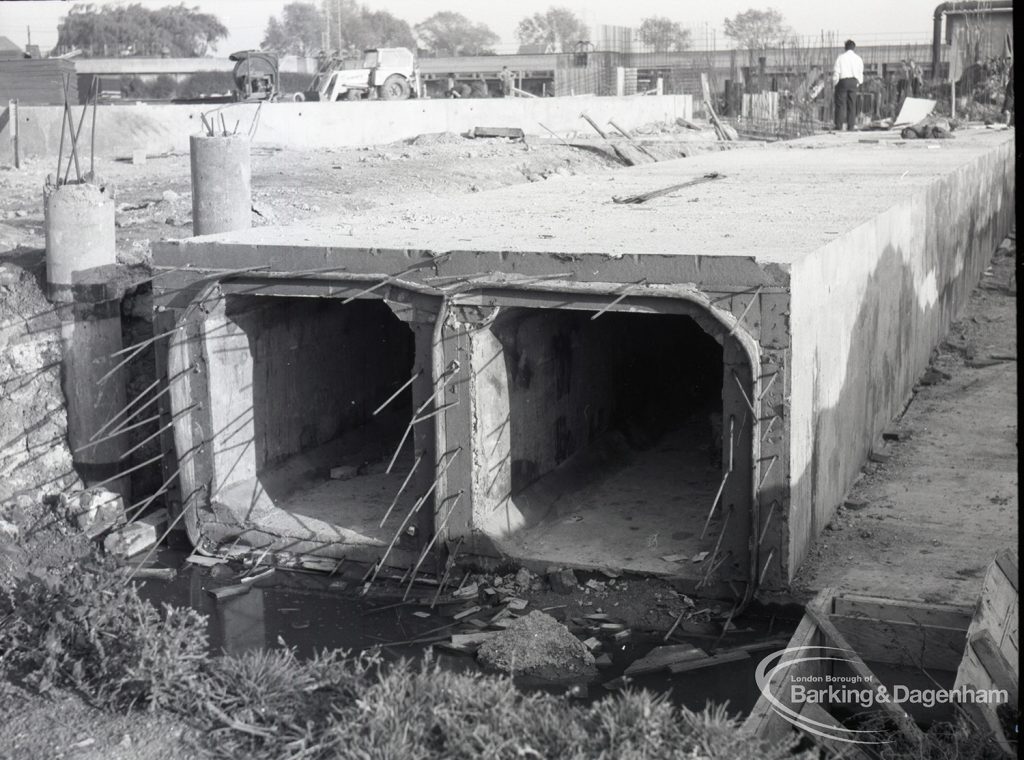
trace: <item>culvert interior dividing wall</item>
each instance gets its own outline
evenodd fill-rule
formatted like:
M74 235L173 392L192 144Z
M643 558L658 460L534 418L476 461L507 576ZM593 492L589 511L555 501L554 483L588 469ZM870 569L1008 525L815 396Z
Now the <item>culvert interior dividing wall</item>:
M628 567L664 572L663 555L695 555L701 548L700 534L723 473L722 397L723 353L720 344L687 315L606 313L594 320L591 312L549 309L516 308L502 312L473 356L486 392L475 394L478 442L474 472L482 498L478 508L486 517L480 526L512 555L582 566Z
M379 524L412 463L412 446L405 445L390 475L385 471L411 416L411 390L407 387L378 415L372 413L411 377L414 358L413 332L380 300L358 300L344 305L339 299L292 298L228 295L223 308L206 320L204 338L211 390L210 427L217 432L213 444L213 495L218 509L227 511L237 524L256 523L274 535L301 537L311 528L324 539L384 546L395 531L395 522L409 507L402 503L390 522Z

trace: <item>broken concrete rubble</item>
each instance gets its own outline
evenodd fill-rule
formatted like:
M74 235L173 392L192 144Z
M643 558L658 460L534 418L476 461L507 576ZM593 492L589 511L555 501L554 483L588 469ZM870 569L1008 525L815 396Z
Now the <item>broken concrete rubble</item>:
M104 549L111 555L121 558L129 558L155 546L165 530L167 523L167 511L162 508L148 515L132 522L125 527L111 533L104 539Z
M596 675L596 668L593 655L576 637L571 634L566 626L543 612L534 611L523 617L516 619L503 631L483 641L477 655L480 662L489 667L509 673L521 674L552 681L588 679Z
M120 494L101 488L91 488L82 491L60 494L60 506L69 520L73 521L88 537L94 537L105 531L125 524L125 512L123 498Z
M578 589L578 581L575 574L571 568L550 568L547 572L547 580L552 589L555 593L564 594L575 593Z

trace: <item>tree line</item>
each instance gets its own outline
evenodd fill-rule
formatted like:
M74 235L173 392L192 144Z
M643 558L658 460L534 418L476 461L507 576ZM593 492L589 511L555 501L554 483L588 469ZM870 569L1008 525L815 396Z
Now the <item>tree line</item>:
M312 56L323 50L334 50L345 54L376 47L407 47L427 56L493 55L500 38L492 29L457 12L439 11L414 26L384 10L372 10L355 0L324 0L320 6L311 2L292 2L284 6L281 15L269 18L261 48L282 55ZM138 4L118 5L75 4L58 25L58 48L65 51L77 48L86 56L144 56L195 57L209 54L229 32L215 15L181 4L153 10ZM515 28L518 43L541 52L566 52L590 38L588 26L569 8L556 6L523 18ZM724 21L725 32L739 47L755 50L781 44L791 35L780 13L771 8L763 10L751 9ZM644 18L637 29L640 42L657 52L683 51L693 46L690 32L678 22L661 15Z

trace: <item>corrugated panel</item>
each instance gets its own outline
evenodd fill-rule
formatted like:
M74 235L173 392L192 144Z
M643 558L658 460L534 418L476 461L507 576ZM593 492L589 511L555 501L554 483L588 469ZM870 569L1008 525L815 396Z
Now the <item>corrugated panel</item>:
M78 103L77 79L73 62L61 59L22 59L0 61L0 102L16 99L23 105L48 105L64 103L63 81L65 76L70 76L68 98L70 103Z

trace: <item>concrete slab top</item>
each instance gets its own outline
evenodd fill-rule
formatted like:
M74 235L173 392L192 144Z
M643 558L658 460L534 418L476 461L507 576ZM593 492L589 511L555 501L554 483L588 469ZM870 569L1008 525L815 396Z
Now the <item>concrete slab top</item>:
M461 251L564 255L745 257L766 264L788 264L829 243L928 186L934 179L969 163L1013 138L1012 131L975 127L955 132L955 139L902 141L897 133L877 132L834 134L717 153L586 176L549 179L543 182L439 199L413 207L402 206L337 216L293 227L267 227L177 241L178 258L216 260L215 249L262 246L306 249L418 250L439 253ZM616 203L613 198L655 191L714 172L724 176L638 204Z

